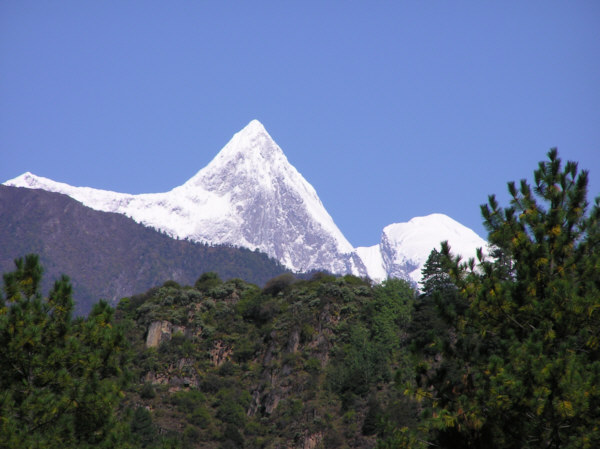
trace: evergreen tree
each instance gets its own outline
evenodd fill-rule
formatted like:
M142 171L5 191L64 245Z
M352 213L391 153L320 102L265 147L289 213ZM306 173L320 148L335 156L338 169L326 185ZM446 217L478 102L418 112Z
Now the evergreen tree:
M73 309L72 290L68 277L62 276L55 284L47 299L42 298L40 287L42 272L38 256L29 255L15 261L16 270L4 275L4 296L0 296L0 427L0 447L12 448L37 447L114 447L116 442L113 438L114 410L120 396L120 384L124 340L120 332L112 327L112 310L104 301L97 304L87 319L72 317Z
M142 407L137 407L133 415L130 426L131 432L139 447L144 448L152 444L156 438L156 430L154 426L150 412L146 409Z
M416 302L408 328L408 335L407 339L413 352L423 357L435 357L449 341L452 330L452 319L456 314L454 310L458 301L458 294L457 289L451 279L447 268L444 264L444 258L439 250L433 248L422 270L421 294Z
M440 251L434 248L429 255L421 271L422 279L420 283L422 287L421 289L423 297L432 297L436 294L444 292L452 292L456 290L456 286L453 284L447 269L444 265L444 259Z
M424 419L423 434L396 433L396 447L415 447L433 445L440 447L500 448L591 448L600 446L600 242L599 237L600 199L588 212L587 193L588 171L578 172L576 163L569 162L563 167L556 150L552 150L534 173L534 188L523 179L518 190L514 183L507 184L512 198L510 207L501 208L493 195L482 209L494 257L487 259L479 252L479 265L477 269L452 257L447 246L441 251L450 276L468 307L453 319L457 331L455 342L442 351L443 364L430 366L420 387L415 390L415 396L423 401ZM459 372L449 373L447 364L453 365Z

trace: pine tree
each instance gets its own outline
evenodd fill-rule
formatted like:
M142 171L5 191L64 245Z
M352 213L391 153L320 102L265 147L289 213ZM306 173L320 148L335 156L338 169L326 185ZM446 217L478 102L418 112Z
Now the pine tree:
M108 443L114 423L114 409L120 396L120 381L122 373L124 340L121 333L112 327L112 310L104 301L97 304L87 319L73 317L72 289L67 277L63 276L56 282L47 299L43 298L40 291L42 272L38 256L30 255L16 261L16 270L4 275L4 296L0 296L0 427L0 447L12 448L35 447L98 447L114 445L114 440Z
M453 320L457 331L455 343L441 354L447 363L431 368L421 389L416 390L423 400L425 431L416 439L443 447L494 448L590 448L600 447L600 199L588 213L587 193L588 171L578 172L576 163L569 162L563 167L556 150L552 150L534 173L534 188L523 179L518 189L513 182L507 185L512 199L509 207L501 208L493 195L481 209L495 256L487 259L480 252L478 269L462 264L444 247L441 252L451 278L468 307ZM460 372L452 374L444 369L452 360Z
M423 297L431 297L442 292L451 291L455 291L456 289L444 264L444 259L440 251L434 248L429 255L421 271L422 279L420 283L422 287L421 289Z

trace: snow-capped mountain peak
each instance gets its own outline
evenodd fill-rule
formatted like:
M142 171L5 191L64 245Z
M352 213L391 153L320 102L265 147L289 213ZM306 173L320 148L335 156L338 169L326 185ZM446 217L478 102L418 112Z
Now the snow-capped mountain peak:
M4 183L6 185L21 187L25 187L33 189L40 189L54 191L58 191L51 188L60 189L69 185L60 183L59 183L47 178L42 177L34 174L30 172L26 172Z
M227 243L259 249L276 258L292 268L299 270L313 269L346 270L346 266L326 255L327 251L335 255L353 253L353 248L337 227L321 202L315 190L289 162L285 155L260 122L253 120L243 129L234 135L210 163L182 186L173 190L186 196L196 196L201 192L218 196L222 202L226 202L228 212L217 218L226 222L217 234L224 235L226 227L228 237L217 243ZM214 234L209 236L193 235L193 239L205 239L215 243ZM212 223L204 223L203 228L210 227ZM315 242L321 242L322 248Z
M480 237L473 231L444 214L435 213L426 216L414 218L405 223L396 223L386 226L383 230L380 243L373 247L356 249L362 257L370 277L380 280L383 272L389 277L403 277L418 283L421 277L421 270L432 250L439 249L441 241L448 241L453 254L462 256L464 260L475 256L477 248L486 248L487 242Z
M291 166L282 150L275 142L258 120L253 120L244 128L233 136L230 140L208 165L186 182L183 186L196 186L200 185L207 189L220 191L231 186L229 184L234 175L250 176L254 177L256 181L264 183L279 172L288 170Z
M383 232L388 240L403 248L403 256L407 259L418 261L425 252L427 257L433 248L439 248L441 241L448 240L454 253L470 257L474 256L473 247L477 245L485 246L486 242L471 230L444 214L435 213L427 216L413 218L406 223L396 223L385 227Z
M212 168L212 172L220 169L224 165L230 163L250 163L254 165L253 169L260 168L255 165L260 164L288 161L281 149L272 138L261 123L257 120L253 120L240 131L234 135L231 139L215 157L203 171L211 171L206 169ZM194 181L195 176L187 182Z
M353 248L337 227L321 202L315 190L288 161L285 155L259 121L253 120L230 140L209 164L181 186L164 193L133 195L80 187L75 187L26 174L7 182L8 185L43 189L67 194L88 206L98 210L122 213L145 225L165 231L171 236L215 244L228 244L263 251L294 270L325 269L334 272L364 272L361 262L353 253Z
M233 136L230 142L235 143L235 146L250 149L263 149L265 142L274 143L274 141L261 122L255 119L248 123L245 127Z

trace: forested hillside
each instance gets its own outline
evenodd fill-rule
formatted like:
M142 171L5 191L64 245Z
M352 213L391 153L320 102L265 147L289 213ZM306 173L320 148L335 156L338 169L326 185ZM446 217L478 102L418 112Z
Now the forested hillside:
M143 414L149 425L132 436L147 447L160 445L158 435L180 442L184 447L345 447L374 447L380 419L401 395L391 386L396 370L405 363L402 350L415 292L403 281L394 280L375 287L355 277L335 278L318 274L310 281L299 281L288 275L273 279L263 290L239 280L222 282L209 273L200 278L195 287L181 287L172 283L120 302L116 318L128 328L127 336L134 350L134 378L140 382L129 391L125 403L134 413L134 429ZM394 418L400 425L410 421L410 417L398 415Z
M95 308L88 318L71 319L72 304L68 279L59 280L46 300L40 297L41 270L34 255L18 262L17 270L5 275L5 296L0 324L0 361L5 368L0 408L5 447L66 447L179 447L183 448L246 447L375 447L377 433L385 432L384 420L399 426L416 422L413 403L391 385L400 372L408 373L405 347L406 333L415 296L406 281L392 280L376 286L353 276L338 278L317 273L311 280L299 280L288 274L273 279L262 289L238 279L222 282L214 272L202 275L193 286L181 286L173 281L121 301L114 317L105 302Z

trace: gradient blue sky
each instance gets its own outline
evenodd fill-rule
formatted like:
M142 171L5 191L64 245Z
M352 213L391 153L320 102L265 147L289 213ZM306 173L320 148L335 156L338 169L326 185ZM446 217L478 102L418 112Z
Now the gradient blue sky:
M485 237L478 206L493 192L506 204L506 181L528 178L550 148L556 146L563 159L575 160L591 172L591 197L600 194L600 1L298 1L213 2L201 1L4 1L0 2L0 179L1 183L26 171L67 183L131 193L163 192L183 183L206 165L235 133L255 117L262 122L296 168L314 186L337 225L355 247L376 244L385 225L436 212L446 213Z

